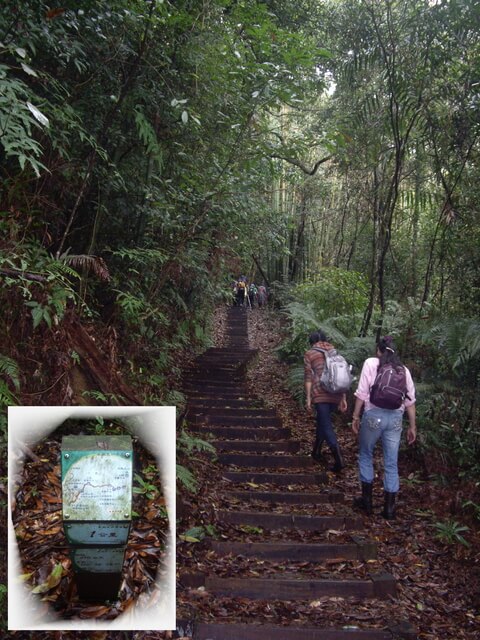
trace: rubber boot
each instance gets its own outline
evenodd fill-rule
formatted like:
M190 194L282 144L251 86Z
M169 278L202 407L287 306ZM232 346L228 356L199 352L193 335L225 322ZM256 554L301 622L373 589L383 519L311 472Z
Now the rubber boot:
M365 511L368 516L372 515L373 511L372 491L373 487L373 483L362 482L361 485L362 492L362 496L354 499L353 506L361 509Z
M386 519L389 520L395 519L395 503L396 493L390 492L385 491L384 496L384 508L381 515Z
M336 447L331 447L330 449L335 460L334 465L329 469L335 473L339 473L343 468L345 466L344 462L339 445L337 443Z
M323 458L321 451L322 446L324 442L323 438L322 440L316 439L314 443L311 455L314 460L319 463L324 461Z

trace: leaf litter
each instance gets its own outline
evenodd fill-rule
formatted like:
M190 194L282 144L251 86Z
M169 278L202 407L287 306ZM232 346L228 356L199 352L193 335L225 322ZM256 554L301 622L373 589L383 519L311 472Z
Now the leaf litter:
M471 523L467 537L471 546L447 546L434 537L433 522L451 517L448 507L459 490L454 481L450 487L439 487L429 482L413 482L420 472L415 457L402 449L399 460L402 487L398 502L398 518L394 521L385 521L379 514L383 500L381 460L377 454L374 496L375 517L365 518L360 537L377 543L377 558L364 562L336 558L318 563L277 562L257 561L233 554L222 558L210 551L205 540L199 544L179 543L177 550L179 581L177 596L177 613L179 617L207 620L226 619L230 622L257 622L261 620L274 624L316 627L387 628L394 621L408 620L417 629L419 640L472 640L480 637L480 537L477 524ZM371 573L390 572L397 581L397 597L387 600L325 597L309 601L252 601L245 598L213 597L204 589L182 586L182 574L188 570L226 577L288 575L316 578L328 576L364 578ZM277 491L277 486L252 482L235 485L221 476L226 472L209 459L196 466L200 488L196 497L182 496L186 507L178 529L196 525L214 523L218 540L251 542L292 540L300 542L352 542L352 536L348 531L332 529L324 532L281 529L250 531L217 521L208 503L238 510L262 511L263 503L233 500L223 494L233 490ZM267 407L276 409L285 427L291 428L293 438L300 442L300 454L310 455L314 431L313 417L299 407L287 388L287 366L277 360L274 350L282 340L282 327L278 316L264 310L253 310L249 315L250 346L258 349L258 355L250 366L247 376L252 398L261 398ZM335 505L335 510L349 511L353 497L359 494L357 471L357 444L350 431L348 415L335 417L337 434L348 465L339 477L328 472L328 488L345 494L345 505ZM321 515L331 512L326 504L299 507L302 513ZM315 490L311 486L291 485L287 490L310 492ZM275 505L272 510L279 513L290 510L289 505ZM225 331L222 327L220 342L224 341ZM326 471L319 465L314 471Z

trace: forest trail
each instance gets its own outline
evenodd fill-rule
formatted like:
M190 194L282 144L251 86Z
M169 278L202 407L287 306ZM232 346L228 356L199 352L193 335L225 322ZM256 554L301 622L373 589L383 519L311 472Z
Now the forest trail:
M388 640L418 637L410 623L392 616L390 626L383 628L359 624L347 616L340 625L319 624L318 610L349 601L367 609L369 600L395 601L397 586L393 575L376 569L377 545L365 535L364 519L347 507L344 493L327 485L328 478L308 455L299 453L300 443L292 438L291 430L284 427L276 410L265 408L259 400L251 396L247 387L246 368L257 352L249 347L247 325L248 312L244 308L234 307L228 311L227 326L228 341L224 348L210 349L200 356L185 377L184 387L188 397L188 417L192 430L203 435L210 434L218 455L218 463L224 467L220 503L216 508L215 519L220 528L228 527L229 533L207 542L208 552L222 562L220 570L205 573L188 571L181 573L180 583L200 594L211 604L211 620L194 613L195 621L179 623L180 628L187 628L195 640L301 640ZM255 615L247 621L238 610L254 612L259 601L271 609L270 615ZM274 612L280 602L291 608L290 620ZM220 620L214 613L213 599L218 603L220 598L223 604ZM298 621L295 611L296 607L313 613ZM239 565L245 563L247 571L239 572Z
M415 638L422 640L473 640L480 635L480 617L476 611L477 554L461 545L446 544L435 537L435 523L451 518L457 489L423 480L422 471L403 453L400 458L401 490L397 520L388 522L379 516L382 496L380 460L376 461L378 476L374 486L374 517L366 518L349 508L358 490L356 446L345 417L338 416L336 431L348 464L340 476L328 473L309 458L313 433L313 417L300 409L286 386L287 368L274 353L281 337L279 316L263 310L248 311L232 308L216 322L216 345L197 358L183 380L188 402L187 429L216 445L219 459L199 457L195 463L200 491L186 500L178 527L177 563L178 569L177 613L179 637L199 639L294 639ZM181 538L191 526L205 529L208 535L198 543Z

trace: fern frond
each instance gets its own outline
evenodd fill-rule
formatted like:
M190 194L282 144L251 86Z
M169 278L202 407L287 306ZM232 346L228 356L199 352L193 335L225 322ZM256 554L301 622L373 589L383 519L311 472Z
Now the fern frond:
M188 491L192 493L196 492L198 488L198 484L195 478L191 472L185 466L178 464L176 466L176 473L177 479L184 487Z
M13 384L17 391L20 389L19 366L14 360L6 356L0 354L0 375L7 377Z
M15 406L18 402L18 401L14 394L10 390L6 382L0 379L0 407Z
M352 364L356 370L360 370L366 358L371 357L375 354L375 338L371 336L365 337L355 337L348 340L342 348L342 354L350 364Z
M295 399L299 404L303 406L304 394L304 369L303 365L297 365L290 368L288 372L287 383L288 388Z
M133 264L144 265L151 263L155 263L161 266L167 259L167 254L163 251L158 249L144 248L135 249L125 248L113 252L113 255L125 259L130 260Z
M474 317L469 319L455 317L451 317L435 323L419 334L420 340L434 345L445 358L457 375L465 375L469 369L473 376L478 376L480 372L480 321Z
M94 274L101 280L109 282L111 278L108 268L102 257L84 254L78 255L67 255L65 254L59 258L76 269L81 269Z
M480 366L480 320L465 320L464 332L461 336L462 344L459 350L458 356L453 363L453 369L457 369L476 361L477 367Z
M183 430L177 437L177 446L180 450L184 451L188 454L194 451L205 451L211 453L216 453L215 447L208 442L200 438L195 437Z

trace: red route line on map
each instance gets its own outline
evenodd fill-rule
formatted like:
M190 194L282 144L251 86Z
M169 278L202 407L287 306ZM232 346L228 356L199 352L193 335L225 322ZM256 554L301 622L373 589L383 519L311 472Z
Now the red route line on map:
M114 490L123 488L121 487L123 486L114 486L109 483L107 484L98 485L94 485L90 482L86 482L83 486L82 488L77 494L75 498L70 500L69 502L70 504L74 504L85 490L85 488L89 485L93 488L111 487Z

